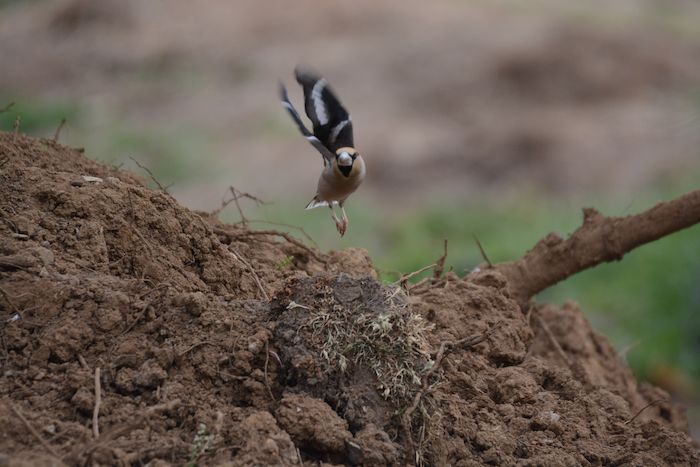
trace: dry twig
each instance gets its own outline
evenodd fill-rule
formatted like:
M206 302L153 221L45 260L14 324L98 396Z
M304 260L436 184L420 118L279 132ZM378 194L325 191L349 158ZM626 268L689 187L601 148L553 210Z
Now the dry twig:
M216 216L232 202L236 203L235 204L241 219L239 222L246 227L249 221L245 216L239 203L239 199L246 198L252 200L259 206L269 204L257 197L246 192L242 192L234 187L230 185L229 190L233 196L228 200L223 200L221 206L216 210L211 213L212 216Z
M36 429L30 423L19 410L18 408L14 406L11 402L7 401L6 400L6 404L14 414L25 426L30 432L44 448L47 451L54 457L58 459L61 458L57 452L46 441Z
M225 236L234 239L258 236L277 236L281 237L288 242L304 250L312 257L319 262L326 264L328 261L321 257L311 248L297 240L287 233L271 230L247 230L231 231L221 228L214 228L214 232L218 235Z
M248 223L260 223L272 225L276 226L287 227L298 231L310 242L318 249L318 243L301 227L290 224L272 221L255 219L248 219Z
M99 411L101 403L101 387L100 374L101 370L98 366L95 370L94 384L95 386L95 401L92 420L92 425L93 435L95 439L99 439Z
M209 341L204 340L206 341L201 341L194 344L189 347L185 350L181 352L177 355L178 359L183 357L193 350L201 346L205 345L209 345L215 347L219 347L219 344Z
M169 194L167 190L157 179L148 167L145 166L140 163L136 159L131 156L128 157L138 166L138 167L147 172L151 179L159 188L163 193Z
M405 289L407 289L407 282L412 278L428 270L437 266L437 262L432 264L424 267L416 271L406 274L402 275L399 279L391 285L399 285Z
M62 130L66 122L66 120L67 119L63 118L62 119L54 134L53 141L54 143L58 142L59 137Z
M267 301L271 300L266 290L252 266L242 255L231 246L229 244L229 248L235 256L251 273L255 281L265 300Z
M142 308L138 314L135 318L121 334L122 336L126 334L131 331L134 327L145 315L148 309L153 303L155 299L148 301Z
M9 104L4 107L5 108L0 109L0 113L4 113L10 110L15 104L15 102L10 102Z
M663 398L661 398L653 401L649 403L643 407L631 418L624 423L626 425L630 424L633 421L640 415L648 408L661 402L667 402L667 400Z
M476 235L472 235L479 249L481 255L483 259L489 266L489 267L493 267L493 264L487 255L480 241Z
M568 357L563 350L561 346L554 335L546 322L537 314L533 314L537 322L542 329L545 334L557 353L566 364L570 368L572 368L572 363Z
M265 384L271 399L274 403L275 399L269 383L268 374L269 355L270 355L269 347L269 343L267 340L265 344L265 349L266 355L264 367L264 374Z
M90 368L85 359L81 354L78 354L77 358L82 368L89 372L91 372Z
M17 115L13 126L13 142L15 141L19 131L21 119L21 115Z
M112 441L130 432L134 429L144 424L150 417L159 413L169 411L180 405L180 399L171 400L173 401L152 406L144 411L140 412L140 416L136 417L133 421L112 429L99 438L85 445L78 447L66 457L75 463L83 454L88 456L96 449L107 444Z
M441 257L436 261L434 271L433 278L437 279L441 277L444 271L444 267L448 252L448 240L445 238L443 248L443 253Z

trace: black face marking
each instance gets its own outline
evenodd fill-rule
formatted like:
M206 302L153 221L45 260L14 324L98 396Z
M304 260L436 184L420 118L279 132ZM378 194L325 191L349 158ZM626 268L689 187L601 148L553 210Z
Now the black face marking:
M346 177L349 177L350 173L352 170L352 165L348 165L350 166L338 166L339 171Z

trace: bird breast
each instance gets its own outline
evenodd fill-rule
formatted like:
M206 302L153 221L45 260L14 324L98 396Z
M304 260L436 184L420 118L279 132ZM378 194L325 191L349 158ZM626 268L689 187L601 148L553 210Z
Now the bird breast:
M362 157L358 155L353 164L352 169L348 177L345 177L340 171L335 160L331 166L327 166L322 173L318 183L318 196L325 201L339 201L345 199L359 187L364 178L366 169Z

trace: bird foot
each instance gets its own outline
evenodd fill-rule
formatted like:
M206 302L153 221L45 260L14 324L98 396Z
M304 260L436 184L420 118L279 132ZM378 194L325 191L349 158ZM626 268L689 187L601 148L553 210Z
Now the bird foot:
M347 230L348 222L345 220L341 221L336 219L335 224L336 222L336 227L341 237L343 237Z

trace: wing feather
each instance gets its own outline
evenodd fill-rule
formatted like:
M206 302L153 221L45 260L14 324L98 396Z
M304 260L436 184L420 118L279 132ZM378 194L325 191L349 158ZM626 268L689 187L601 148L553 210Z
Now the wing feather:
M297 68L295 73L298 83L303 87L305 99L305 106L306 114L312 122L314 135L332 152L341 147L354 147L352 121L350 116L328 84L326 80L308 71L303 71Z
M299 114L289 100L285 86L280 83L280 96L282 105L288 112L302 134L314 147L323 156L324 165L330 165L335 156L323 143L323 142L308 130L301 119Z

